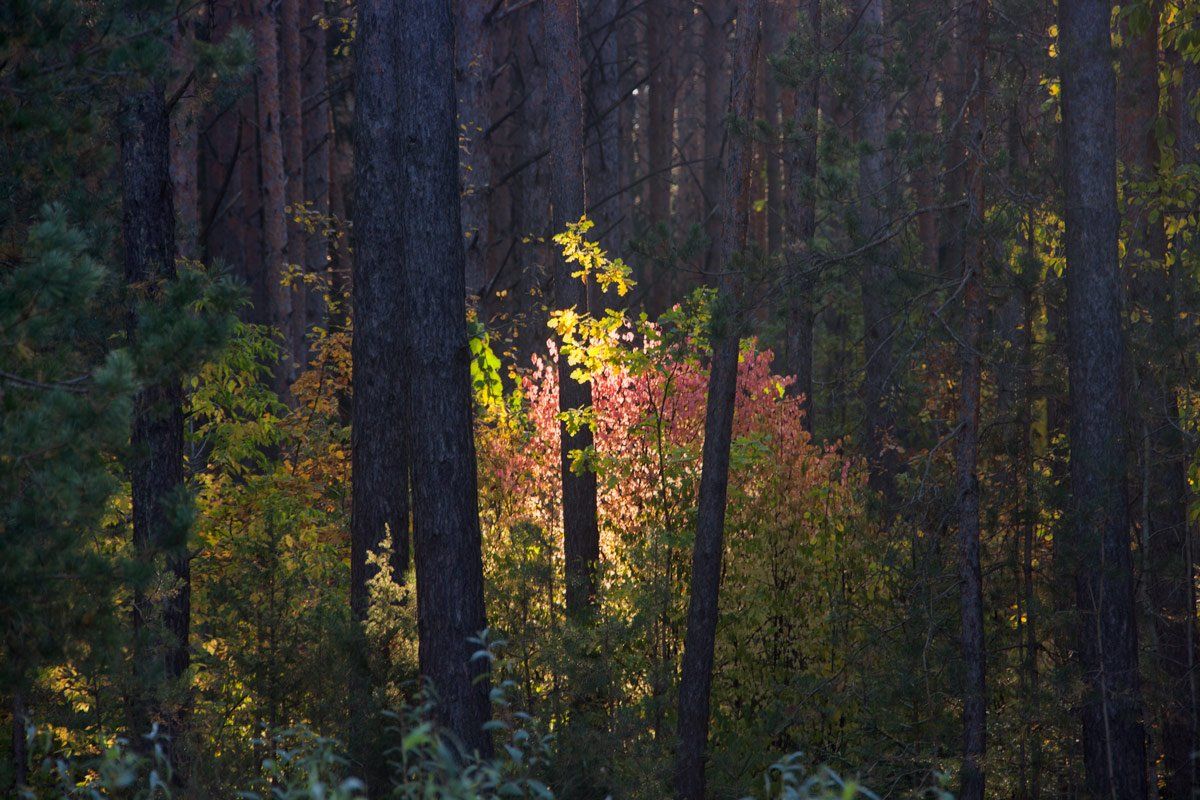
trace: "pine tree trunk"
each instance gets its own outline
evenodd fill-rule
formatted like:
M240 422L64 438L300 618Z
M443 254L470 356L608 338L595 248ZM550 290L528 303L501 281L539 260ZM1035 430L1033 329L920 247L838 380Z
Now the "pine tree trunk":
M249 287L253 284L246 270L245 258L246 244L244 202L240 177L242 150L245 144L239 102L229 102L204 111L200 118L205 135L201 137L202 173L201 207L199 250L205 263L222 263ZM234 0L213 1L209 6L209 22L208 39L215 44L223 43L231 28L237 11ZM252 306L247 312L247 317L254 313Z
M179 710L167 698L187 672L190 613L190 571L186 528L180 529L175 508L183 491L183 392L179 378L156 376L135 394L128 470L131 484L134 553L139 560L157 569L161 563L173 585L165 591L147 594L141 586L135 588L133 607L135 689L130 708L130 730L133 742L143 745L153 723L157 722L174 742L182 732ZM121 99L119 113L121 152L122 229L125 280L131 294L126 333L132 343L140 339L142 322L138 304L159 302L166 283L176 276L173 195L170 173L170 124L162 84L151 81L149 86Z
M304 0L303 29L306 56L302 66L303 109L302 114L304 194L313 212L323 217L330 213L330 181L332 133L331 102L328 98L326 32L314 18L324 13L324 0ZM319 226L316 231L306 235L304 265L306 272L329 279L329 242ZM328 311L323 295L324 284L318 283L316 287L307 291L305 305L307 327L328 325Z
M26 788L28 781L28 764L29 758L27 734L27 728L29 721L23 693L18 689L14 689L11 695L10 709L12 717L11 740L11 756L13 796L18 796L19 790Z
M554 232L560 232L584 215L586 196L583 167L584 151L583 112L578 7L577 0L548 0L544 4L545 55L553 84L549 87L549 138L551 169L554 179L552 192ZM593 433L587 425L572 435L564 422L560 425L562 500L567 602L568 613L576 617L588 613L594 604L596 563L600 557L595 474L591 467L572 468L572 452L593 448ZM571 275L575 267L558 256L554 279L556 308L588 311L588 286ZM592 407L591 384L575 380L568 359L560 354L558 362L560 412Z
M884 85L883 59L885 46L883 0L859 0L859 25L863 31L864 43L858 134L863 151L859 161L859 217L865 252L860 286L864 329L864 363L863 399L865 410L865 451L869 465L870 486L882 496L886 516L892 516L898 505L895 481L900 462L897 451L894 410L897 366L893 351L895 326L892 300L896 252L890 241L884 241L889 223L888 184L885 147L888 94Z
M675 34L677 26L672 0L646 0L645 60L649 73L646 123L647 157L645 168L647 186L646 225L663 226L663 230L670 236L672 173L670 166L674 159L674 91L672 70ZM667 253L668 248L663 247L654 260L656 270L648 284L648 312L655 317L669 307L674 294L674 277Z
M489 79L492 71L492 47L490 33L485 27L488 4L469 0L456 0L455 30L456 38L455 66L458 95L458 129L462 140L461 161L462 213L464 240L466 244L466 287L469 295L478 296L485 284L487 251L489 236L489 195L491 158L485 134L491 122Z
M471 658L477 648L470 640L486 628L477 481L465 312L465 261L459 205L457 127L454 87L454 40L450 1L405 0L400 7L397 70L383 75L394 82L401 75L396 107L403 166L399 208L390 209L401 220L400 257L402 267L405 380L410 417L420 670L438 694L437 716L466 748L488 758L493 750L490 735L483 727L490 717L487 660Z
M963 692L963 762L959 797L963 800L983 800L985 787L984 761L986 750L986 661L980 544L980 491L977 471L981 390L981 334L985 309L982 281L986 249L984 237L984 140L987 81L985 59L988 36L988 0L967 0L963 15L971 56L963 62L974 87L968 102L965 124L967 151L965 168L967 195L966 230L961 234L964 242L964 328L960 351L962 370L959 414L960 418L956 451L958 505L961 641L965 678Z
M1122 431L1124 412L1121 391L1122 343L1117 255L1118 219L1116 200L1115 79L1111 59L1110 6L1098 0L1062 0L1059 4L1060 57L1063 65L1062 94L1069 376L1071 409L1070 456L1073 525L1066 554L1075 572L1080 652L1086 693L1082 702L1083 748L1088 789L1094 797L1141 800L1147 793L1128 515L1125 492L1126 456Z
M303 227L294 221L305 198L304 163L305 159L302 112L302 95L301 0L280 0L280 60L281 112L280 121L286 184L285 190L287 235L286 262L289 269L299 269L302 275L305 269L305 236ZM298 280L287 289L291 310L286 338L294 366L290 376L294 379L296 368L303 369L307 362L306 324L307 320L307 292L302 281Z
M178 228L177 245L179 254L184 258L199 259L200 211L199 188L199 116L201 111L196 98L191 50L196 22L185 14L175 21L171 39L171 58L181 93L171 114L171 143L170 166Z
M620 232L621 218L620 189L620 108L621 99L618 29L621 0L592 0L587 54L590 65L589 99L591 136L587 150L585 179L589 197L588 215L595 221L601 244L614 258L623 244ZM590 305L594 313L601 314L607 302L593 283Z
M408 561L409 521L409 461L406 405L402 299L405 277L399 254L403 231L401 186L404 178L404 146L399 114L403 14L399 0L366 0L358 5L358 33L355 45L354 200L353 317L352 359L353 363L351 549L350 607L355 620L364 621L368 608L367 582L373 572L367 564L367 553L377 551L386 532L391 534L398 579L402 580ZM375 728L370 679L364 652L351 679L350 755L365 775L373 795L384 791L386 774Z
M256 83L256 102L259 161L259 191L261 208L262 266L268 304L267 320L282 334L285 352L274 368L273 386L280 398L289 398L293 355L289 348L291 333L291 291L281 283L288 252L287 203L287 182L281 126L280 100L281 96L280 61L278 38L279 0L263 0L253 11L253 36L258 72Z
M786 195L785 199L790 271L786 292L787 312L786 372L797 377L791 391L803 398L804 415L801 423L809 433L813 433L813 336L814 330L813 293L816 287L815 275L807 273L803 258L811 254L816 228L816 198L818 127L821 75L819 63L813 63L814 72L808 83L795 91L790 139L785 141ZM797 21L797 36L811 42L814 58L819 59L821 52L821 0L808 0L800 9Z
M742 131L730 134L720 204L721 225L717 242L717 263L722 271L714 307L711 338L713 353L707 393L704 441L688 614L679 690L678 737L674 777L675 794L681 800L703 800L705 793L705 765L709 722L723 542L737 376L740 329L736 282L731 273L735 255L747 245L750 141ZM731 75L730 117L746 124L752 109L763 0L739 0L737 11L737 30Z
M721 162L727 132L724 118L728 108L729 88L728 77L725 67L727 44L727 25L729 17L729 0L706 0L703 6L704 23L703 36L704 105L704 149L703 182L706 203L705 230L709 243L705 259L705 270L714 272L717 242L720 228L720 218L717 208L720 198L722 182Z

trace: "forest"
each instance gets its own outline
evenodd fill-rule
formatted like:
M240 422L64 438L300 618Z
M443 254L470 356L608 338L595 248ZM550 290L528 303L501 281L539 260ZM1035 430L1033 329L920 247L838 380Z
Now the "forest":
M422 800L1192 800L1200 795L1200 553L1200 1L1171 0L0 0L0 744L0 794L25 800L123 799Z

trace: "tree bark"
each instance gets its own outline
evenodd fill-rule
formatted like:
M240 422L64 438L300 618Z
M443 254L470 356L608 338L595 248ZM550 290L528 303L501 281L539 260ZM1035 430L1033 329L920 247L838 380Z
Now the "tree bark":
M386 531L391 533L396 574L402 580L409 561L409 462L406 405L402 298L405 276L400 259L403 199L400 191L405 168L403 133L400 119L403 15L399 0L366 0L358 5L358 32L355 45L354 204L353 303L351 445L352 470L350 607L355 620L364 621L368 608L368 553L377 550ZM372 793L382 791L385 775L372 725L371 682L363 652L351 680L350 754L359 767L369 769L366 779Z
M1082 702L1083 746L1087 785L1093 797L1139 800L1147 794L1128 514L1124 486L1126 459L1122 430L1124 415L1121 387L1122 343L1117 255L1118 219L1116 202L1115 79L1111 61L1110 6L1098 0L1061 0L1059 7L1059 38L1062 63L1062 93L1069 375L1071 409L1070 456L1073 525L1067 554L1075 572L1080 650L1086 694Z
M11 740L12 786L14 796L18 795L19 791L27 787L28 779L28 764L29 758L27 734L27 728L29 721L23 694L19 688L14 688L11 695L10 708L12 717Z
M964 218L967 228L962 234L964 245L964 328L960 352L962 370L958 436L956 451L958 504L961 640L964 669L963 706L963 759L959 797L963 800L983 800L985 787L984 761L986 750L986 657L980 548L980 491L977 471L981 390L981 335L985 306L981 281L986 251L984 237L985 190L984 183L984 140L987 81L985 58L988 35L988 0L967 0L963 19L969 42L968 58L962 64L973 84L965 122L967 155L965 164L967 212Z
M554 231L560 232L584 215L586 194L583 165L584 153L583 115L578 0L549 0L544 5L544 26L548 71L555 83L548 92L551 170L554 177L552 193ZM590 612L595 600L595 571L599 556L599 542L595 473L589 465L572 469L572 451L590 451L593 446L593 431L584 425L574 435L568 432L567 423L560 424L563 529L568 613L576 617ZM556 255L555 304L560 309L574 308L582 313L589 309L587 284L572 277L573 266ZM560 354L558 365L560 413L592 407L591 384L574 380L566 357Z
M592 0L587 53L591 67L588 71L591 139L587 149L585 182L592 200L587 214L595 221L600 242L606 251L614 255L622 245L620 233L621 220L620 188L620 109L621 97L618 29L621 0ZM594 312L601 313L607 302L593 283L590 305Z
M141 586L135 588L133 607L135 689L129 717L132 740L142 747L153 723L158 722L169 737L168 753L182 731L180 709L168 698L187 671L190 612L190 565L187 550L187 530L176 523L175 505L183 500L183 390L178 376L155 375L135 394L128 470L131 483L134 552L139 560L157 569L160 562L174 585L167 591L148 595ZM121 153L122 229L125 280L131 294L126 333L134 344L140 339L142 323L139 302L158 303L166 283L176 277L173 194L170 172L170 123L162 83L151 81L121 99L119 114Z
M888 184L885 147L888 96L884 84L883 59L885 49L883 0L858 0L859 24L865 34L858 129L859 139L864 150L859 161L859 215L862 238L869 247L865 254L860 287L864 327L864 367L863 396L865 411L865 450L868 461L870 486L882 496L886 516L890 517L898 505L895 481L900 463L895 436L895 400L897 364L893 353L894 317L892 298L896 252L889 241L874 243L883 236L889 223Z
M302 113L304 196L315 213L324 217L330 213L330 151L332 140L331 102L328 98L326 32L314 19L324 12L324 0L305 0L303 29L306 55L302 69L302 84L305 107ZM329 242L320 227L306 237L304 267L310 273L329 278ZM318 288L308 291L305 306L307 327L328 325L326 304L323 297L323 284L318 284Z
M717 243L721 224L718 209L722 184L721 159L727 132L724 117L727 111L729 85L725 65L728 36L726 28L729 21L729 0L706 0L703 7L704 19L703 41L704 97L704 149L703 182L706 207L705 228L709 244L705 260L706 271L714 272Z
M486 134L491 122L489 79L492 71L492 44L485 18L490 6L475 0L456 0L457 10L455 21L455 64L458 94L459 134L462 140L461 177L463 234L466 245L466 290L470 296L478 296L485 284L487 248L489 235L489 199L491 160Z
M721 225L717 242L717 262L721 270L710 335L713 352L707 395L704 439L689 604L679 690L678 737L674 777L675 794L681 800L703 800L705 793L705 770L721 566L737 376L740 330L736 280L733 276L735 255L747 245L751 142L746 131L732 131L730 136L720 204ZM763 0L738 0L729 114L738 125L748 125L752 109Z
M200 208L198 171L199 167L199 131L198 120L201 110L197 102L191 52L191 44L195 35L195 22L186 13L175 20L171 40L171 61L182 92L177 102L171 121L171 143L170 168L178 226L177 247L180 256L190 259L199 259Z
M813 348L814 316L812 295L816 287L815 275L808 273L802 257L811 254L816 228L816 201L818 121L821 81L821 0L808 0L800 9L797 24L797 36L809 36L814 54L813 75L807 83L794 92L794 107L789 140L785 141L786 194L785 198L790 270L790 281L786 291L787 309L786 371L796 377L791 392L802 397L804 413L801 423L809 433L813 433Z
M276 393L286 400L290 395L292 353L288 352L291 333L291 291L281 283L288 252L287 203L287 183L281 127L280 99L281 95L278 32L279 0L264 0L253 10L253 37L258 69L256 82L259 165L259 189L261 209L262 265L269 309L266 318L282 335L285 351L278 364L274 365L273 383Z
M403 0L400 4L397 69L382 76L389 81L401 77L396 107L403 165L399 208L390 209L401 221L400 254L403 273L403 347L411 437L420 671L438 694L438 717L465 747L487 757L493 752L489 733L483 727L490 715L486 659L472 659L476 647L468 640L486 629L475 451L465 312L465 262L459 206L453 24L449 1Z
M299 210L305 200L304 149L302 102L301 0L280 0L280 61L281 105L280 126L285 168L285 191L287 236L286 255L288 267L305 272L305 234L302 226L295 221ZM301 280L286 288L290 305L289 327L286 334L291 360L290 377L294 380L297 369L303 369L307 362L307 290Z

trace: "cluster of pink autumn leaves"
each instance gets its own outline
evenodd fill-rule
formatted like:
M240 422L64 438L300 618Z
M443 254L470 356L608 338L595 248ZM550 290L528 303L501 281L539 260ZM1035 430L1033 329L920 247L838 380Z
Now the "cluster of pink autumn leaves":
M612 334L612 344L630 353L639 347L644 358L608 360L592 374L595 443L604 568L624 572L638 567L625 563L639 547L633 541L660 531L690 531L700 473L708 373L698 358L655 353L658 343L638 344L627 330ZM813 514L845 518L861 501L865 472L835 444L818 445L803 428L801 399L786 392L793 379L772 373L773 353L750 342L743 349L739 372L726 546L735 546L739 538L757 535L753 528L769 524L777 535L806 537L822 527ZM556 542L561 540L557 347L550 341L548 358L536 357L520 379L524 399L522 420L484 423L478 439L484 524L495 532L522 523L535 525Z

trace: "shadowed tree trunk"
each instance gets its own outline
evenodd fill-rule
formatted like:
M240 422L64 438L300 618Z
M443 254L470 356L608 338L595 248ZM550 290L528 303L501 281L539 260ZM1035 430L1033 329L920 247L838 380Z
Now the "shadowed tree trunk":
M488 82L492 69L492 44L485 20L490 4L473 0L456 0L455 30L456 38L455 64L458 96L458 130L462 141L461 156L461 179L463 232L466 245L466 289L469 295L477 296L483 288L486 276L489 213L488 209L491 161L485 133L490 125L490 87Z
M895 415L894 410L897 366L893 351L894 317L892 298L896 252L890 241L883 241L889 221L887 168L885 146L888 95L884 85L883 57L885 48L883 0L858 0L859 22L864 38L858 124L858 135L863 151L859 161L859 216L862 238L866 247L860 283L864 330L864 365L863 398L865 414L865 451L870 470L870 486L883 497L885 516L891 517L898 505L895 481L900 462L895 441Z
M591 136L587 150L585 183L588 188L589 202L588 214L595 222L602 246L614 256L622 245L620 233L621 220L620 183L620 109L621 97L618 29L621 0L594 0L591 7L588 41L589 75L588 114ZM600 296L593 282L590 301L593 312L600 313L606 300Z
M1147 794L1128 516L1124 486L1126 458L1122 433L1124 421L1121 388L1122 344L1117 256L1118 222L1116 201L1115 80L1111 59L1110 4L1096 0L1061 0L1059 7L1059 38L1062 63L1062 95L1069 375L1071 409L1070 460L1073 523L1066 552L1076 577L1079 647L1086 693L1082 701L1083 751L1088 788L1093 797L1138 800Z
M364 621L368 609L368 553L377 549L386 531L391 533L397 578L402 579L408 563L409 509L409 466L406 428L401 297L405 278L399 258L402 234L400 189L404 171L402 130L399 120L402 16L400 0L365 0L358 5L358 34L355 46L354 200L353 319L352 358L353 362L351 549L350 607L355 620ZM366 780L372 793L383 791L385 774L373 720L371 684L365 651L357 660L358 668L351 676L350 755L360 768L367 768Z
M491 735L483 727L490 715L486 659L471 659L477 647L469 640L486 628L478 499L465 309L465 260L459 207L457 127L454 87L454 42L450 0L400 0L397 72L384 71L381 77L399 84L397 103L390 111L398 116L402 164L399 208L387 209L400 219L405 379L410 418L420 672L437 693L436 715L468 750L491 756Z
M164 568L173 584L169 589L148 594L140 586L135 589L133 603L134 652L133 663L136 683L130 703L129 730L136 747L146 747L145 733L157 722L173 743L181 733L180 707L171 697L187 671L190 612L190 568L185 529L176 522L176 504L183 501L183 392L178 376L153 375L135 395L128 469L131 485L134 551L140 562ZM121 149L122 232L125 280L131 294L126 333L133 344L141 338L140 303L158 303L165 283L176 277L173 196L170 172L170 127L162 83L150 80L122 98L118 112ZM175 755L170 742L164 744L173 761Z
M681 800L703 800L705 793L705 768L723 542L737 376L740 324L734 264L738 252L745 248L748 233L750 142L747 130L733 130L729 138L719 210L721 222L717 244L717 262L722 276L714 281L718 290L712 313L712 362L708 385L700 483L687 624L680 679L678 717L678 739L674 776L675 794ZM737 8L736 37L731 74L729 115L738 127L750 125L763 0L739 0Z
M790 122L790 137L785 139L786 197L785 217L787 225L790 270L786 292L787 308L786 373L797 376L791 391L803 397L804 416L802 424L809 433L813 433L813 342L814 316L812 295L815 289L815 275L805 274L804 256L811 254L816 228L816 200L818 121L821 81L821 0L807 0L798 11L796 33L801 41L808 40L813 45L812 77L795 91L793 116Z
M194 9L182 14L175 20L171 38L171 59L181 93L171 114L171 144L170 169L174 192L174 203L178 225L177 246L179 255L191 259L199 259L200 211L199 184L199 117L201 110L197 102L191 50L197 22L192 18L199 12Z
M963 800L983 800L985 787L984 760L986 749L986 652L980 547L980 491L977 470L979 443L982 326L985 309L982 279L986 249L984 237L985 188L984 183L984 139L987 84L985 58L988 34L988 0L967 0L961 13L970 48L963 64L973 85L965 122L967 211L965 215L963 279L964 329L960 349L962 372L959 414L960 418L956 451L958 505L961 641L965 677L963 691L963 762L959 797Z
M286 179L281 123L280 101L281 95L278 32L279 0L265 0L253 10L253 36L258 72L256 83L257 130L259 157L259 189L261 207L262 265L269 308L267 319L282 335L285 351L274 370L274 389L281 398L288 398L293 354L288 349L291 333L291 291L281 283L288 250Z
M721 191L721 160L726 134L724 119L728 109L728 78L725 68L727 44L727 25L730 12L729 0L706 0L702 9L704 17L703 25L704 115L704 144L703 185L706 207L705 230L709 243L705 261L706 271L713 272L720 221L717 207Z
M549 128L554 232L560 232L584 215L586 200L583 165L584 144L578 0L548 0L544 5L545 55L553 84L548 93ZM596 502L596 475L590 467L572 468L572 451L589 451L593 445L593 431L586 425L573 434L569 433L566 422L560 425L562 498L567 604L569 614L578 616L589 611L594 603L596 563L600 555ZM555 306L561 309L589 310L587 284L571 276L574 267L556 255ZM573 368L561 353L558 363L560 412L592 407L591 385L571 378Z
M280 0L280 29L281 137L284 154L286 207L292 210L286 212L287 237L286 254L287 266L304 272L306 248L303 227L294 221L305 198L304 169L305 158L302 113L302 97L301 0ZM292 367L288 372L294 381L297 369L303 369L307 362L307 343L305 339L307 316L307 292L302 281L297 281L286 289L290 306L289 327L286 334Z
M28 782L28 763L29 757L27 735L26 729L29 722L27 711L24 703L24 697L20 689L14 689L11 695L10 704L10 709L12 717L11 740L12 788L15 791L25 788Z
M324 0L304 0L303 29L306 55L302 69L303 102L305 106L302 113L304 168L304 197L314 212L323 217L330 213L330 150L332 142L331 102L327 96L327 59L325 30L313 19L324 12ZM304 265L307 272L323 276L329 276L329 243L319 225L306 239ZM305 305L307 327L329 324L321 283L308 292Z

